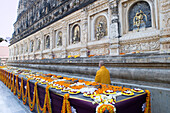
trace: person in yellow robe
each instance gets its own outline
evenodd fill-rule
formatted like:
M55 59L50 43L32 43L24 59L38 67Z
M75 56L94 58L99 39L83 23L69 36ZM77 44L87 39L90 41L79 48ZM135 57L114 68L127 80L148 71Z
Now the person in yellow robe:
M95 78L95 82L107 84L111 84L110 75L109 70L108 72L108 68L107 70L106 67L104 65L104 61L100 61L99 64L100 69L97 71Z

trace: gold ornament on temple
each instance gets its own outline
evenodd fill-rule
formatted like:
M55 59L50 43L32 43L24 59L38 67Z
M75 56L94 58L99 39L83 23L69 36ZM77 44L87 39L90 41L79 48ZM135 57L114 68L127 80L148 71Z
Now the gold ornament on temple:
M135 27L136 25L138 29L136 30L139 31L140 26L143 22L144 23L146 24L144 20L144 16L147 22L147 17L143 12L141 9L138 13L138 10L134 18L133 19L133 24Z

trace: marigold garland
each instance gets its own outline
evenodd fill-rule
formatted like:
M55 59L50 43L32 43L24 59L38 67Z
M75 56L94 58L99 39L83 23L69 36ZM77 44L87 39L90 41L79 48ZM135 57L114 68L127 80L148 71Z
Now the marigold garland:
M22 96L23 104L25 105L27 101L28 89L29 82L30 78L28 79L27 80L26 86L25 93L24 95L24 85L22 88Z
M68 93L64 95L63 103L61 113L72 113L70 103L68 99L69 99L69 94Z
M12 80L11 82L12 76L11 78L11 73L9 73L9 82L8 87L10 90L11 84Z
M18 82L16 82L17 92L18 97L20 100L22 93L23 81L23 76L21 79L21 85L19 90L19 83L18 76L16 81Z
M33 111L35 106L35 102L36 92L37 83L39 82L35 82L34 91L33 100L31 101L30 91L29 82L28 83L28 88L27 86L28 90L28 99L30 111Z
M38 113L41 111L44 113L46 113L47 110L47 108L49 113L52 113L50 97L50 93L49 90L50 86L49 85L46 87L46 91L45 96L43 107L40 106L40 101L38 96L38 92L37 85L38 82L35 82L33 98L33 100L31 100L30 92L30 88L29 83L30 78L26 80L28 81L27 82L25 90L25 94L24 95L24 91L23 76L21 79L21 84L19 84L18 77L18 76L6 71L0 69L0 80L4 82L4 83L14 94L15 96L17 93L18 98L20 99L22 95L23 104L25 105L27 102L27 98L28 96L28 100L29 106L31 111L33 111L35 106L35 102L36 100L37 108ZM64 96L62 108L61 113L71 113L71 108L70 103L68 99L69 99L69 94L65 94ZM106 109L110 112L108 113L115 113L115 107L112 107L114 106L107 104L109 105L102 105L98 107L97 113L103 113ZM151 113L150 93L149 91L150 90L145 90L146 94L147 92L146 103L146 107L144 113ZM124 90L128 88L117 87L109 86L108 86L102 85L101 92L103 89L114 90ZM93 85L98 85L95 83L90 83ZM16 80L15 77L15 75L16 76Z
M17 84L18 82L18 75L16 75L16 83L15 82L15 80L13 80L13 89L14 87L13 91L14 95L16 95L17 89L17 85L14 85Z
M38 90L36 90L36 99L37 109L38 113L40 113L40 110L44 112L42 113L46 113L46 108L48 108L48 112L51 113L52 113L51 107L50 96L49 90L50 86L48 85L46 88L46 92L44 101L44 105L43 108L41 106L39 100L38 94ZM36 88L37 88L37 87L36 86Z
M150 91L149 90L145 90L146 94L147 92L146 103L146 107L144 113L151 113L151 107L150 98L151 94L150 96Z

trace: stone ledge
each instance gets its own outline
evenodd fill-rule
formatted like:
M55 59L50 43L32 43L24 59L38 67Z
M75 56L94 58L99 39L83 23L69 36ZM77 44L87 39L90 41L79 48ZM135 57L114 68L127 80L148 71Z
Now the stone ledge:
M143 81L157 83L166 83L170 84L170 79L169 75L170 71L169 69L156 69L138 68L130 68L114 67L110 67L107 69L111 72L110 73L111 78L115 78L128 80ZM48 65L30 64L11 64L13 63L7 65L18 67L21 67L37 69L47 70L59 72L63 72L79 74L84 74L88 75L95 76L98 69L100 69L96 66L97 67L83 66L77 66L59 65Z

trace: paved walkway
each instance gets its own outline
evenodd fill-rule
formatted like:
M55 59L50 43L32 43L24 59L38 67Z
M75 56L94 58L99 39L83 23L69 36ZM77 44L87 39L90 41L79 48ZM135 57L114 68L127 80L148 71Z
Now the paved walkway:
M22 104L22 101L18 100L16 96L14 96L12 92L3 84L4 83L0 81L0 113L31 113L28 109L28 107Z

